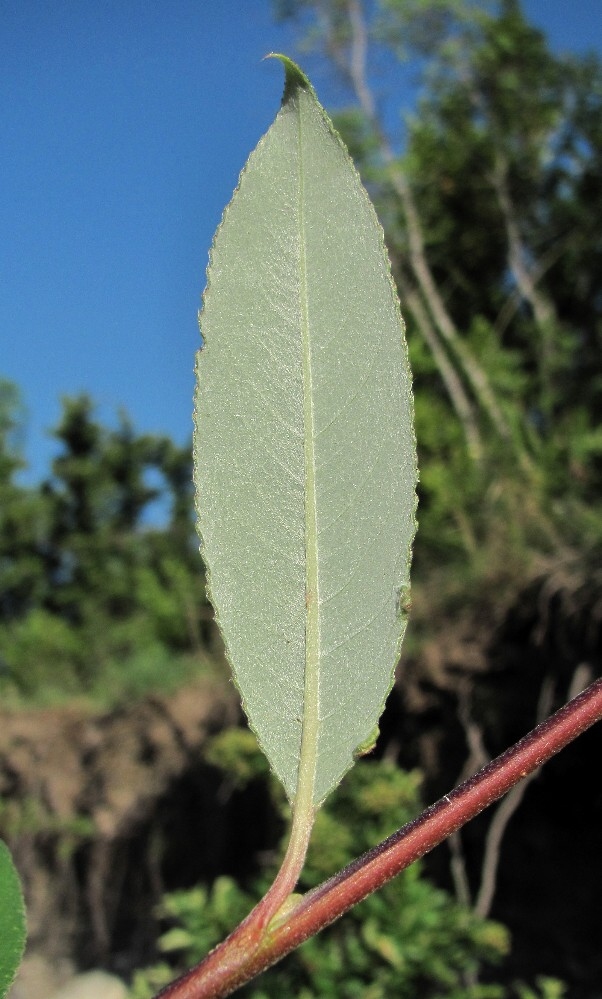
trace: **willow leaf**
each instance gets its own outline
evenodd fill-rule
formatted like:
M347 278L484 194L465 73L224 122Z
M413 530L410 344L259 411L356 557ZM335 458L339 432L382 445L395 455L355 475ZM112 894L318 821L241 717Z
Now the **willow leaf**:
M5 843L0 840L0 999L4 999L15 977L23 952L25 944L26 929L24 903L19 878L12 861L10 853Z
M247 162L213 243L201 318L204 345L197 358L194 454L198 520L211 597L249 721L292 802L301 795L309 808L319 805L341 778L374 729L391 684L403 637L411 544L414 532L416 466L410 375L402 324L380 224L347 152L304 74L281 56L286 74L284 97L276 119Z

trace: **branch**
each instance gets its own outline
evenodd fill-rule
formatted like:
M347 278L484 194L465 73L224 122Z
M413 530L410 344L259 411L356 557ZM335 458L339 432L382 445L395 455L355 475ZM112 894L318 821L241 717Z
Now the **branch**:
M418 291L411 287L401 268L397 266L395 276L402 297L413 316L417 327L432 354L452 405L463 428L469 453L476 461L481 459L483 451L481 439L473 406L455 369L449 359L432 324Z
M558 239L541 257L533 266L531 272L531 280L534 286L538 284L549 269L557 263L570 243L573 233L571 232ZM502 339L505 332L513 318L523 302L523 296L517 282L517 286L510 295L500 310L494 325L494 329L498 337Z
M496 148L494 168L491 175L492 183L504 222L508 244L508 264L523 299L531 306L538 327L545 331L556 321L556 313L554 307L547 297L536 287L538 276L536 268L530 269L527 263L528 255L521 236L516 212L511 199L507 183L508 165L502 153Z
M491 758L484 745L482 729L476 723L471 715L470 704L470 690L467 683L462 683L459 689L458 717L464 733L469 752L459 776L460 781L466 780L490 762ZM472 899L462 844L461 833L459 829L449 837L448 841L451 857L450 868L458 901L468 908L472 908Z
M485 919L489 914L495 893L502 841L511 818L519 807L530 783L539 775L539 767L518 784L512 788L506 797L497 808L487 832L484 855L481 868L481 877L479 890L474 905L475 913ZM554 687L553 682L545 676L539 695L535 719L540 722L548 715L553 703Z
M311 891L272 920L262 938L255 941L241 939L241 931L253 914L225 941L211 952L201 963L158 994L163 999L219 999L228 995L276 962L394 877L515 786L602 717L602 677L508 750L435 804L425 810L421 815L322 885Z
M339 69L348 79L359 104L370 123L378 140L391 185L400 199L404 212L408 237L409 259L417 281L441 336L446 340L462 367L469 382L500 436L504 439L510 439L510 428L498 404L486 373L463 341L440 295L427 260L424 238L420 219L408 180L400 167L388 138L377 113L373 96L367 81L366 66L367 33L364 20L361 0L349 0L348 7L351 32L351 48L348 64L339 48L336 53L336 62Z

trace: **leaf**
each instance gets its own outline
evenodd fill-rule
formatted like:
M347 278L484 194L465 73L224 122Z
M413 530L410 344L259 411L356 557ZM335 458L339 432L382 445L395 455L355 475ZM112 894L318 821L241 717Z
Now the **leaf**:
M12 861L10 853L5 843L0 840L0 999L4 999L13 982L23 954L26 935L25 909L18 875Z
M356 748L370 738L392 682L407 618L398 595L407 592L411 543L414 533L416 467L410 374L402 324L380 224L345 148L304 74L286 58L281 56L287 77L281 110L248 161L214 239L201 318L204 345L197 357L194 452L198 523L210 594L249 721L292 802L300 795L312 806L320 804L352 764Z

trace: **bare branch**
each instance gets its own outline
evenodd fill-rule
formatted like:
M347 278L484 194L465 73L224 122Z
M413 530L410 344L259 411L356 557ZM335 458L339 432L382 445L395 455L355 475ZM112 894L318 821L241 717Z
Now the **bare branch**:
M351 52L350 73L360 105L365 109L369 109L369 118L376 119L376 111L372 93L367 83L367 55L368 35L360 0L349 0L349 14L352 31Z
M558 261L564 252L572 234L569 234L563 238L556 241L554 245L549 248L533 266L531 272L531 279L534 285L538 284L547 271ZM500 310L494 325L495 332L501 339L524 299L518 286L508 298Z
M567 701L571 700L584 690L591 682L593 677L593 671L590 664L585 662L578 664L571 679L567 695Z
M492 183L504 221L508 243L508 263L522 297L531 306L537 325L543 330L548 329L557 319L553 304L537 287L537 279L533 268L529 268L527 251L522 239L515 210L511 199L507 181L508 165L499 148L495 149L495 165L491 175Z
M462 845L462 839L460 829L451 835L448 839L448 845L450 852L450 869L456 898L459 903L469 909L472 908L472 895L468 878L465 857Z
M458 782L466 780L490 761L490 757L485 748L482 729L477 724L472 716L470 708L470 700L471 686L466 682L459 685L458 694L458 717L464 732L469 752L458 778ZM461 831L459 830L451 835L448 841L451 856L450 869L458 901L471 909L473 903L462 844Z
M336 57L336 65L349 81L358 102L371 124L378 141L383 161L388 168L388 176L392 187L399 197L404 211L408 238L409 258L416 280L442 338L447 342L461 366L477 397L501 438L510 439L510 431L507 421L498 404L487 375L462 339L440 295L427 261L424 239L420 219L409 183L396 158L388 137L377 114L374 99L367 80L367 61L366 57L367 33L361 0L349 0L348 7L351 31L351 52L348 62L339 48Z
M489 915L495 892L502 842L511 818L521 804L529 784L539 775L540 768L533 771L511 790L496 810L487 833L485 848L481 871L481 884L474 905L474 912L483 918ZM545 677L539 695L536 716L537 723L541 723L549 714L553 703L554 685L550 677Z
M411 312L420 333L430 349L453 407L463 428L469 452L476 461L482 457L483 450L475 412L472 404L456 371L445 352L419 294L415 289L411 287L401 268L397 266L395 276L405 304Z

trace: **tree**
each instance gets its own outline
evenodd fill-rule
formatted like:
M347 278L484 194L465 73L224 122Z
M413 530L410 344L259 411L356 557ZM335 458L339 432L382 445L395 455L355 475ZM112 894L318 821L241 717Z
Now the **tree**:
M0 528L0 627L4 627L5 673L28 696L47 685L72 691L101 684L104 671L118 672L128 684L126 662L139 655L147 658L206 650L213 639L192 515L190 448L177 446L166 437L137 433L123 413L115 429L106 429L95 419L93 405L87 395L64 400L60 422L53 433L60 446L49 476L40 486L24 488L14 483L14 474L23 464L13 439L18 437L18 394L12 385L5 388L0 416L0 466L2 470ZM155 523L146 520L151 504L160 504Z
M23 409L17 386L0 378L0 623L18 617L44 598L45 590L44 570L41 555L47 519L47 505L43 497L18 485L14 477L24 466L20 447L23 425Z
M356 0L307 0L275 4L280 17L296 18L308 46L327 58L354 101L336 119L373 197L383 223L409 331L416 385L417 433L421 449L422 513L418 553L442 534L473 557L488 531L487 514L498 522L517 510L517 492L523 496L519 545L543 550L578 541L580 529L600 540L586 507L599 494L602 438L600 431L600 236L591 226L591 204L600 204L600 106L602 71L596 60L552 56L541 33L525 21L517 0L488 4L442 0L383 0L372 5ZM393 111L374 89L378 66L408 62L421 77L420 105L401 136L392 132ZM495 505L489 503L493 478L499 487Z

